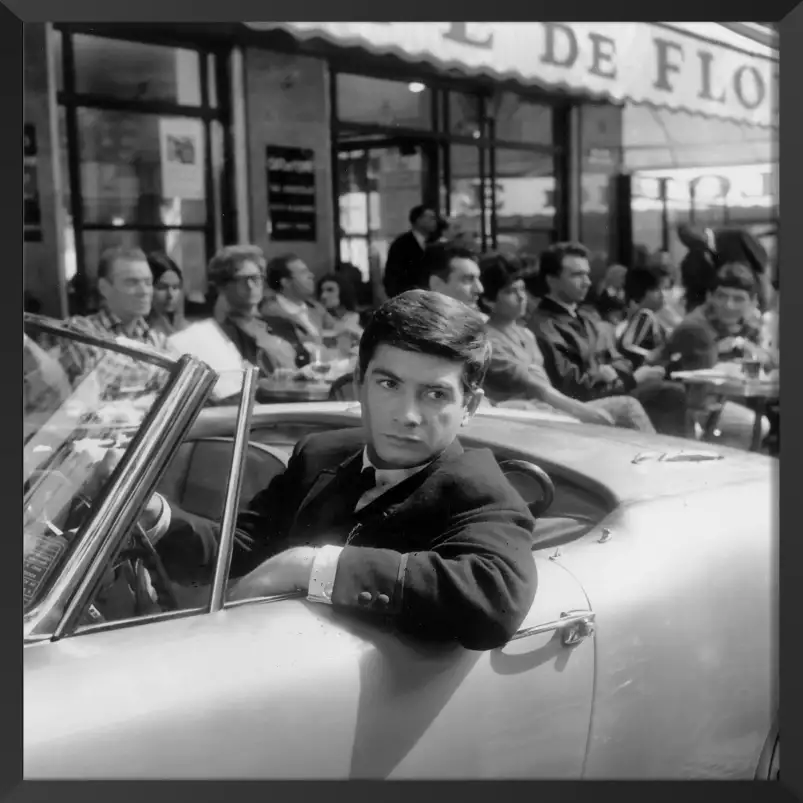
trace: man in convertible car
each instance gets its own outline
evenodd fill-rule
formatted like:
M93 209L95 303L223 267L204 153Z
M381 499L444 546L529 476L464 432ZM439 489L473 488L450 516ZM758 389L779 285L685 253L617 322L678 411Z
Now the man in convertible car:
M534 521L524 503L504 476L489 449L464 450L456 439L459 429L469 421L482 397L481 385L491 356L483 321L477 311L438 293L413 289L387 302L378 310L361 338L355 381L362 407L363 427L310 435L297 445L285 472L260 493L240 522L258 544L253 555L235 554L235 561L274 554L236 582L230 590L230 599L243 599L306 590L309 601L390 619L400 631L425 639L454 640L471 649L491 649L502 645L514 634L528 612L536 590L536 569L530 553Z

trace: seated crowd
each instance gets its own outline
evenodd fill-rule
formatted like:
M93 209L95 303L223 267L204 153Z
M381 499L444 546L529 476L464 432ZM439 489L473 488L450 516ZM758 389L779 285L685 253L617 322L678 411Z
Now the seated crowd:
M395 254L393 285L405 289L409 283L450 297L482 313L493 352L484 385L486 403L500 406L558 411L582 421L687 437L701 432L682 383L672 379L673 371L711 367L720 362L747 359L759 361L767 370L777 367L777 313L762 320L757 303L758 286L752 269L738 262L719 264L704 301L685 315L669 266L611 267L598 287L592 287L589 252L579 243L557 243L542 252L535 271L516 256L500 253L480 255L467 243L433 237L422 248L422 232L407 244L408 257ZM358 269L346 264L318 279L299 256L287 253L267 261L259 246L236 245L222 248L210 261L207 273L212 293L209 311L244 360L258 367L265 378L279 369L301 369L325 351L353 358L370 311L371 291ZM168 338L193 322L184 312L182 271L168 256L121 248L104 252L97 269L98 313L68 319L75 329L122 336L169 352ZM746 447L753 412L742 404L726 403L717 426L723 442ZM93 350L83 346L60 358L69 377L85 373L93 364ZM410 262L409 281L405 280L406 258Z

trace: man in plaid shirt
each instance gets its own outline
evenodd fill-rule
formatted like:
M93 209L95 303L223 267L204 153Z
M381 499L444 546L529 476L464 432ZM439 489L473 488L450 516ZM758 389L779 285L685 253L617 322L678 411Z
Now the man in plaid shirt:
M150 313L153 293L152 274L144 253L138 249L113 248L102 253L98 269L98 289L103 301L101 310L93 315L72 317L67 322L69 327L84 333L105 337L128 339L165 352L169 350L165 335L151 328L147 321ZM62 341L60 360L72 384L94 371L105 396L127 388L146 391L156 390L164 384L167 376L165 370L143 361L91 345L73 341Z

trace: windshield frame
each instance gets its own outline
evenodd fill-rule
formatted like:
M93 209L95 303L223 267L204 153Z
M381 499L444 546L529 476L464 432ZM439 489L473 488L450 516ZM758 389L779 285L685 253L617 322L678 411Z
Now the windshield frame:
M184 437L208 398L218 378L217 372L190 354L176 359L143 346L120 344L113 340L83 334L39 316L25 315L25 321L42 330L132 356L168 368L168 381L141 423L140 428L97 500L79 535L81 541L67 557L56 578L38 602L23 617L23 641L61 637L83 610L85 600L109 557L133 524L148 496L150 488L172 455L175 443ZM62 610L58 623L53 621L53 612Z
M75 329L66 324L47 317L30 313L24 313L23 320L23 327L32 326L46 333L59 336L89 345L102 347L149 363L165 369L172 370L179 363L179 358L162 352L150 346L132 341L120 342L110 337L104 337Z

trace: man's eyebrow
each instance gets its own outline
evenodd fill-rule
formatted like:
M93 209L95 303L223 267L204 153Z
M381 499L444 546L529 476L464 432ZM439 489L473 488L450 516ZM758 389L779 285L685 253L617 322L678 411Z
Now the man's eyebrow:
M375 375L378 374L395 381L401 383L405 382L401 378L397 376L390 371L386 369L380 367L376 367L371 369L370 373Z

